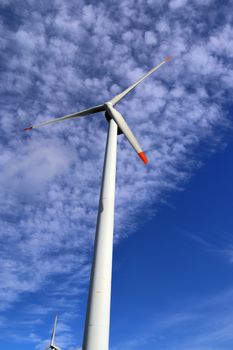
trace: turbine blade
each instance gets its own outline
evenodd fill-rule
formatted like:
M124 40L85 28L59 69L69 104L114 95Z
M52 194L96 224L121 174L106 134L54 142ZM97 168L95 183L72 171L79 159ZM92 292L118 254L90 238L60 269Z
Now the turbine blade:
M106 106L107 111L117 124L129 142L135 150L142 161L146 164L148 163L148 160L146 156L138 142L136 138L129 127L121 114L109 103L107 103Z
M55 334L57 322L57 314L55 317L52 333L51 338L51 345L53 346Z
M108 101L114 106L116 104L123 98L132 90L141 82L155 71L159 68L165 63L171 60L173 58L170 56L168 56L160 63L149 71L139 79L133 84L125 90L119 94L115 96L112 100Z
M98 105L82 111L71 114L58 118L53 119L34 126L29 126L31 127L24 128L24 131L28 131L34 129L50 124L58 122L69 119L72 119L77 117L81 117L96 113L100 112L105 110L104 105Z

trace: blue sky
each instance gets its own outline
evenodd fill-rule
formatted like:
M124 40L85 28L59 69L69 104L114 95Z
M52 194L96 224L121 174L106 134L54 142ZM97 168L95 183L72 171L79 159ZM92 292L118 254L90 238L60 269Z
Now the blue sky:
M118 151L111 332L110 350L158 349L163 350L232 350L233 337L232 284L233 241L232 236L232 161L233 150L232 137L233 37L231 2L173 0L161 2L152 0L98 2L56 0L52 2L29 0L23 2L2 0L0 4L0 75L1 79L0 168L1 245L0 264L0 336L4 349L44 349L48 342L54 315L59 314L57 342L63 350L78 350L81 346L88 284L107 125L103 115L62 123L27 134L21 132L24 127L44 121L49 117L61 116L105 101L119 92L168 55L175 57L119 104L119 109L144 147L150 162L147 167L143 166L123 137L119 136Z

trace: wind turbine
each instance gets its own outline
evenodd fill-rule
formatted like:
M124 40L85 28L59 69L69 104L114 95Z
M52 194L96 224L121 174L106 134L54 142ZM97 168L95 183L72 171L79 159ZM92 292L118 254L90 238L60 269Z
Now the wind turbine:
M58 346L54 345L54 340L56 328L57 320L57 314L54 321L54 323L51 336L51 341L49 347L48 347L44 350L50 350L48 349L57 350L61 350Z
M50 124L74 118L86 116L100 112L105 112L105 116L109 123L104 162L100 195L93 259L89 290L89 294L87 308L82 350L108 350L109 342L110 308L112 265L113 237L114 213L115 184L116 166L117 140L118 133L123 133L138 155L146 165L148 160L137 140L123 117L114 107L118 103L132 90L142 81L171 59L170 55L139 79L127 89L120 93L110 100L101 105L95 106L85 110L47 121L37 125L23 129L26 131Z

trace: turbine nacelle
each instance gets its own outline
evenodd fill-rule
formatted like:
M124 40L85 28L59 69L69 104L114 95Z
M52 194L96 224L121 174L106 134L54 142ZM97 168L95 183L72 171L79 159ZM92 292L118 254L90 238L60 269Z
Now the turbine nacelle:
M56 350L60 350L62 349L54 345L50 344L50 346L44 350L50 350L48 349Z
M23 130L28 131L39 127L58 122L79 117L83 117L100 112L105 111L107 115L107 119L111 118L115 121L118 126L120 133L122 132L143 162L146 164L149 162L139 143L134 135L123 117L120 112L113 107L122 99L132 90L147 77L159 68L165 63L172 59L170 55L159 64L153 68L144 75L128 88L119 94L109 101L104 104L92 107L83 111L67 115L66 116L50 120L37 125L28 127Z
M47 349L51 348L49 349L56 350L60 350L62 349L54 345L49 345L51 346Z

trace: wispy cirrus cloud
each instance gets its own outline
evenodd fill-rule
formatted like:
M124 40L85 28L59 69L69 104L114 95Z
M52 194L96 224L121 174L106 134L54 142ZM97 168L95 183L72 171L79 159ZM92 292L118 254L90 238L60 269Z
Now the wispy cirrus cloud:
M147 349L154 347L164 350L170 349L172 343L172 349L176 350L181 349L200 350L221 349L225 348L228 349L231 344L233 339L232 332L232 311L229 307L229 303L232 299L232 290L229 290L209 298L204 298L195 302L192 300L177 307L177 310L166 315L158 315L153 319L148 320L148 323L143 325L140 330L136 334L112 347L112 350L119 350L124 349L128 350Z
M202 237L197 234L194 234L189 232L185 232L185 236L196 242L198 244L204 249L210 253L220 256L224 259L230 263L233 263L233 249L232 238L231 234L224 233L224 239L223 241L222 234L223 233L219 233L219 237L220 235L221 237L220 243L217 244L211 241L209 241Z
M74 297L81 293L88 278L91 245L93 238L107 125L103 116L71 121L42 129L29 135L22 135L19 131L29 124L41 122L49 116L60 116L104 101L120 91L170 53L175 58L123 101L119 108L148 152L151 165L144 169L123 137L119 137L119 150L116 205L116 242L132 232L136 215L143 206L149 215L154 214L154 204L166 200L167 193L182 188L202 159L194 154L201 143L208 142L205 151L218 149L225 131L231 125L225 114L225 104L229 104L228 89L232 87L232 15L225 4L219 8L214 1L205 2L172 0L162 4L152 0L134 2L127 0L117 3L92 3L56 0L52 3L30 1L19 4L13 1L1 2L2 17L0 22L1 32L1 80L0 90L3 98L1 105L1 167L0 182L2 189L0 196L1 218L2 265L0 295L3 308L14 307L14 303L24 297L25 293L38 293L56 278L61 278L59 288L65 305L73 290ZM69 283L72 275L74 283Z

